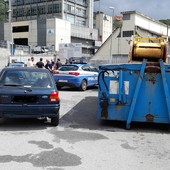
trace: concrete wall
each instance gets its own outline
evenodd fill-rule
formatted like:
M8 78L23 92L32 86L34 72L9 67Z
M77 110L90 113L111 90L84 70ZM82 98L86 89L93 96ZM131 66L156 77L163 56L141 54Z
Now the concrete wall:
M11 56L10 54L10 50L5 48L0 48L0 70L6 66L8 65L8 63L9 59L11 63L12 60L25 62L26 65L27 62L29 57L30 59L33 56L35 60L35 63L39 61L41 57L43 58L43 62L46 63L46 59L51 60L51 59L56 60L55 56L54 55L42 54L33 54L35 55L31 54L32 55L27 54L27 55L22 52L24 51L16 50L15 51L15 55Z
M98 30L96 29L91 29L86 27L82 27L74 25L71 25L71 36L79 38L94 40L98 40Z
M67 21L56 18L55 19L55 51L58 51L59 49L59 44L62 43L71 43L71 23Z
M1 48L0 49L0 70L6 66L7 66L10 53L9 49Z
M95 26L99 31L99 39L102 40L102 43L109 37L112 32L113 21L113 17L111 16L109 16L105 14L101 13L98 13L95 15L96 17L94 21L95 22Z
M11 57L10 58L11 55L9 47L9 46L8 44L8 48L0 48L0 70L6 66L7 66L8 62L9 62ZM12 57L16 57L16 55L18 59L16 60L21 61L20 58L22 58L17 56L24 56L25 54L23 50L22 49L20 50L21 49L16 49L15 51L15 55Z
M30 27L29 31L29 35L28 44L32 46L36 46L38 42L37 37L37 20L30 20L29 23L29 29Z
M158 33L162 35L167 35L167 26L164 24L151 19L151 18L146 17L142 15L135 15L135 24L136 26L140 26L140 27L148 30L154 32ZM170 27L169 29L169 37L170 35Z
M19 38L28 38L28 45L35 46L37 45L37 21L35 20L30 20L32 21L28 21L14 22L12 23L12 27L23 26L29 26L29 32L28 32L12 33L12 39ZM10 27L9 23L5 23L4 26L4 40L12 41L11 40L11 38L9 33L10 31Z
M47 28L46 33L47 39L46 37L47 42L47 46L55 48L55 20L53 17L52 19L48 19L47 22Z

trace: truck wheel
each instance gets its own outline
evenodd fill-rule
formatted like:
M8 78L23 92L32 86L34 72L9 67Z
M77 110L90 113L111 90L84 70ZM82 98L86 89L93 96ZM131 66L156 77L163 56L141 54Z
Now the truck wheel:
M54 126L58 126L59 122L59 114L55 117L51 117L51 124Z
M80 90L83 91L85 91L87 88L87 84L86 80L82 80L82 82L80 86Z

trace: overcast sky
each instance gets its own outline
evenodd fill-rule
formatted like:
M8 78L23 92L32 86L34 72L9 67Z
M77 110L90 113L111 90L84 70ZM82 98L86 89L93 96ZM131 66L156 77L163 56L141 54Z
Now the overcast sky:
M94 4L94 9L95 11L99 11L99 7L100 6L100 11L101 11L107 14L108 15L112 15L114 11L108 8L111 6L115 8L114 13L116 15L120 14L120 12L129 11L134 11L134 10L148 16L148 17L152 18L156 20L165 19L170 19L170 0L101 0L99 1L97 1ZM100 5L99 4L99 2L100 2Z

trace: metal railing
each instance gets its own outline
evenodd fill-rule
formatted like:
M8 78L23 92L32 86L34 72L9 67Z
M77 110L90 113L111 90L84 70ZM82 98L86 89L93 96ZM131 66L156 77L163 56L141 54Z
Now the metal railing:
M3 48L8 48L8 44L7 41L1 40L0 41L0 47Z

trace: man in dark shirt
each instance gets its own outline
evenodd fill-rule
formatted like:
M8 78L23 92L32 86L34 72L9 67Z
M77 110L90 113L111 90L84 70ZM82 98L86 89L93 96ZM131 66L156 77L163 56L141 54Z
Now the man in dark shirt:
M45 68L49 70L51 73L52 71L52 65L48 59L46 61Z
M62 64L59 58L58 57L56 64L56 69L58 69Z
M36 66L39 68L43 68L44 67L43 58L40 58L40 61L36 63Z

